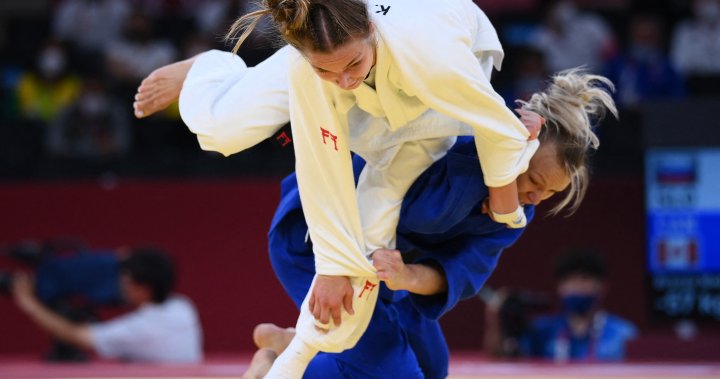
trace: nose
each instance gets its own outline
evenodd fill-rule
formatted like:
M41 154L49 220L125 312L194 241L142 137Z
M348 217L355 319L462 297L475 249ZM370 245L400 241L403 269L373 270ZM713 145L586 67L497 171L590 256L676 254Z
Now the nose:
M541 192L539 191L530 191L532 192L528 192L527 197L529 202L534 205L538 205L542 200Z
M344 89L349 89L354 82L353 78L347 73L343 72L345 73L340 74L338 78L336 80L337 85L341 88Z

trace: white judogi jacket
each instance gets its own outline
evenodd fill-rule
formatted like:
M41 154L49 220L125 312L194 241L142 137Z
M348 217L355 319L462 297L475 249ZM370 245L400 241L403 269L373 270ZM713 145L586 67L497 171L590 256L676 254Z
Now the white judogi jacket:
M191 130L196 133L203 148L229 155L251 146L270 136L288 120L292 121L298 183L304 210L314 248L317 274L352 276L356 302L367 283L377 284L376 272L366 256L378 247L393 248L400 203L408 187L423 170L444 154L452 143L447 137L468 134L475 135L486 184L497 187L508 184L526 169L530 158L538 146L537 141L527 142L529 133L494 91L488 80L493 65L499 68L504 56L495 31L485 15L469 0L386 0L382 6L368 5L379 36L375 71L375 90L365 84L352 91L345 91L317 77L312 68L293 48L286 47L256 67L248 69L239 58L214 51L198 57L187 77L180 98L180 113ZM348 334L359 338L368 322L377 294L375 289L367 299L367 312L356 312L355 316L344 315L343 328L355 323L361 332L352 331ZM351 149L367 159L368 165L362 176L356 194L351 165ZM318 335L316 339L340 341L338 350L318 341L321 351L337 351L354 346L357 338L331 338L332 333ZM355 129L355 122L366 113L375 116L365 129ZM382 139L377 138L378 122L382 122ZM443 117L435 112L449 116L446 122L436 122Z

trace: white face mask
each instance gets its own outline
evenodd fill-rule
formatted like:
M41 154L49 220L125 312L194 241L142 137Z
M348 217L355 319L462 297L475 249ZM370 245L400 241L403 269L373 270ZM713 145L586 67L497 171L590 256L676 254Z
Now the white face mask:
M714 0L705 0L703 1L698 1L695 3L694 10L695 15L700 19L704 21L709 22L720 20L720 3Z
M50 47L43 51L39 57L38 63L39 69L44 76L52 78L61 73L65 68L66 61L64 52L58 48Z

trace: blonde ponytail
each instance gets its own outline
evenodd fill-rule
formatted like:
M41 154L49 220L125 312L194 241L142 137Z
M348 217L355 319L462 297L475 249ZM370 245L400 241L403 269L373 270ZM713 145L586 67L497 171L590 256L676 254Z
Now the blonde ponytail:
M550 144L556 147L559 159L564 165L571 179L570 187L564 199L550 211L555 214L568 207L570 214L574 213L580 205L585 195L589 182L589 155L599 147L600 141L593 130L595 123L603 118L608 110L617 118L618 114L614 101L609 91L614 91L614 85L610 80L602 76L587 73L582 67L561 72L553 77L550 85L545 91L534 94L527 102L519 101L523 108L537 113L544 117L547 121L539 137L541 144Z

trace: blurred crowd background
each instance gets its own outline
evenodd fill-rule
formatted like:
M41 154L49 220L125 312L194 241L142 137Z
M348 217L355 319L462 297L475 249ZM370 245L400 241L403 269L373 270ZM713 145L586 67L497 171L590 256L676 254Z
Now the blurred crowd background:
M142 79L158 67L215 48L228 50L222 39L231 22L254 7L247 0L1 0L0 5L0 183L0 211L4 215L0 243L11 244L26 238L76 237L97 248L150 243L166 248L179 262L179 288L196 302L205 331L205 350L216 351L251 350L250 332L258 321L293 322L294 311L274 279L265 255L265 234L277 200L278 179L293 170L293 151L272 140L230 157L200 150L196 139L182 123L176 106L142 121L132 115L133 96ZM641 346L631 350L630 357L700 359L717 356L717 320L703 325L700 334L694 322L657 323L650 314L646 253L643 165L647 145L720 145L720 128L714 112L720 104L720 0L475 0L495 25L507 55L501 72L495 74L493 85L509 104L543 88L552 73L583 65L595 73L606 75L616 84L615 98L620 108L620 121L605 119L598 131L602 143L594 163L594 181L584 205L573 218L539 218L523 239L506 254L490 282L491 287L518 286L552 294L555 285L552 279L553 259L569 248L590 246L606 255L611 294L605 302L609 309L634 322L640 328ZM484 315L475 300L459 307L443 323L452 349L481 349ZM238 53L252 66L273 53L278 46L270 24L262 24ZM13 345L2 344L0 353L30 351L38 347L38 333ZM19 334L16 324L31 327L19 314L10 312L0 331ZM705 338L705 344L677 348L678 338Z
M253 8L250 1L220 0L4 0L0 5L0 172L4 178L85 177L108 173L129 176L153 176L280 175L292 169L292 153L275 151L268 143L229 159L218 159L217 154L201 152L192 135L183 127L176 108L147 120L135 120L131 112L132 95L142 79L157 67L214 48L226 48L221 39L233 19ZM610 0L543 1L537 0L477 1L496 26L507 53L503 70L494 77L495 88L511 103L543 88L548 76L560 70L583 65L612 79L617 85L616 99L622 110L621 121L601 127L603 147L597 160L600 173L641 169L643 103L668 100L679 101L720 95L720 6L716 0ZM252 66L278 48L270 24L264 24L239 54Z

